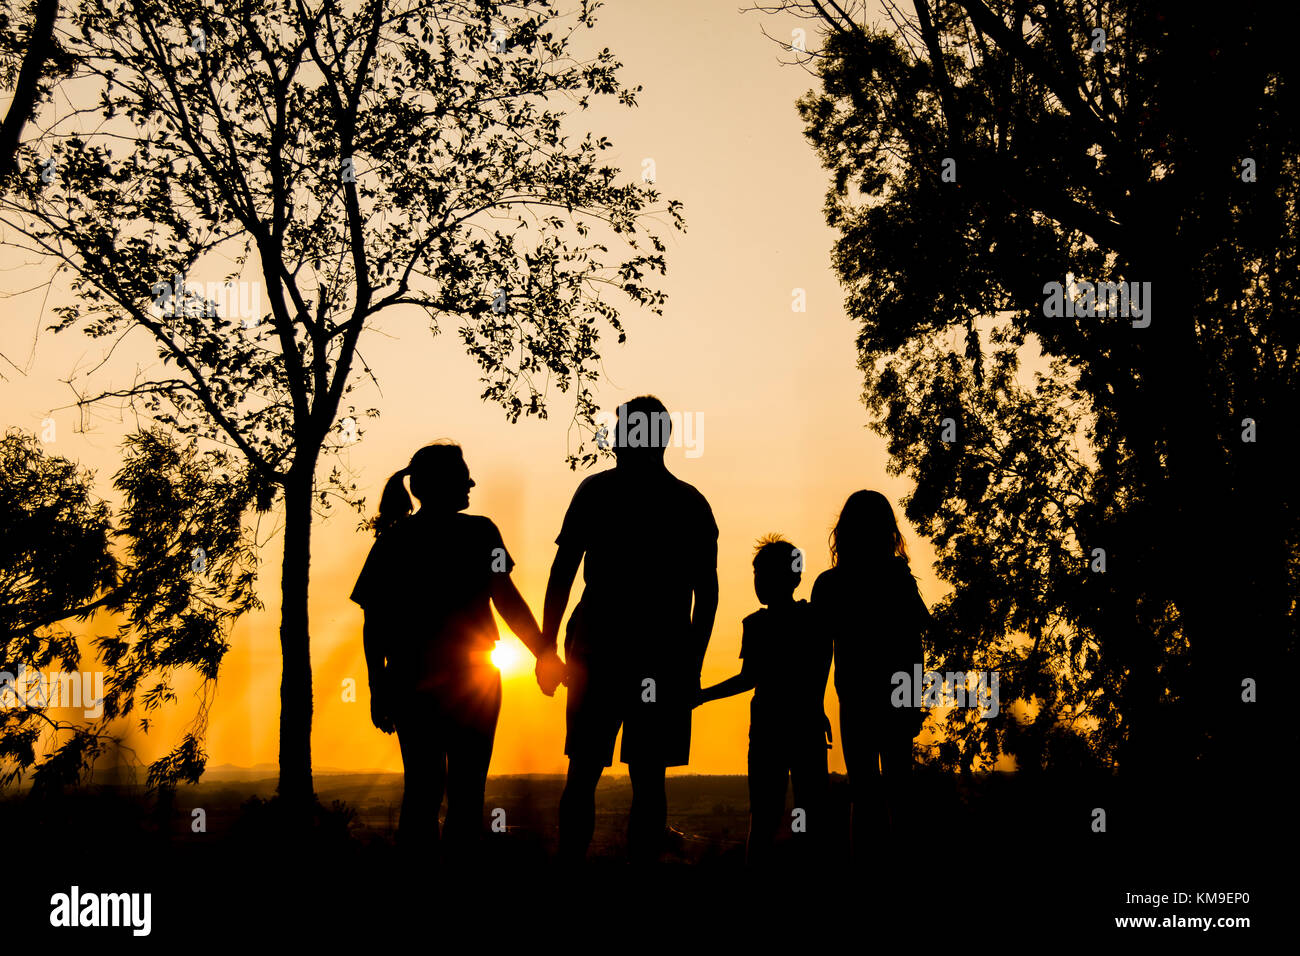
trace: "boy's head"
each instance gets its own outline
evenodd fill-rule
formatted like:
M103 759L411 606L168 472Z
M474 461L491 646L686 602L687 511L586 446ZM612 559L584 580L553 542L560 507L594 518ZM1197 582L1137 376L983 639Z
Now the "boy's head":
M789 600L800 582L803 563L802 551L778 535L767 535L758 541L753 561L756 596L764 606Z

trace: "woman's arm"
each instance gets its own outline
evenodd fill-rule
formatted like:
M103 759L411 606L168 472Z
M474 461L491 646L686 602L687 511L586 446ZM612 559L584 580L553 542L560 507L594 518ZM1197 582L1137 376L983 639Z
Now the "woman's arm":
M387 685L385 647L391 631L383 613L376 609L364 611L363 642L371 699L371 714L374 725L384 733L392 733L395 728L391 713L391 696Z
M497 572L493 576L491 597L495 606L514 634L539 658L544 650L541 631L532 612L508 573Z
M565 678L565 668L557 653L554 641L547 642L530 609L508 573L496 573L493 578L492 589L492 600L510 628L533 653L537 659L535 674L541 689L546 696L553 696L558 686Z

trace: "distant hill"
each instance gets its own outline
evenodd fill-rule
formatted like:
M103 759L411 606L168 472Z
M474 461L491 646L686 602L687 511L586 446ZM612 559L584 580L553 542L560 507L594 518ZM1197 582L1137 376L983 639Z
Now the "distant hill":
M205 782L234 781L249 781L279 776L279 768L277 764L269 763L260 763L249 767L241 767L231 764L223 764L206 768L201 780ZM392 774L397 772L387 770L373 769L346 769L330 767L313 767L313 775L337 775L342 774L379 775Z

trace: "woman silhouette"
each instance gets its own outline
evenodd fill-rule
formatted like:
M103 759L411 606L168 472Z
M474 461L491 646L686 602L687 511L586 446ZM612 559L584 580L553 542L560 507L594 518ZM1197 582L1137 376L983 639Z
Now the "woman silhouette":
M446 791L447 811L442 840L449 851L464 850L481 833L485 784L501 701L501 679L489 656L499 636L490 607L493 603L514 632L536 655L542 638L535 618L509 576L513 563L492 520L463 513L474 485L459 445L440 442L418 449L407 468L388 479L373 526L377 536L350 598L364 608L364 646L370 680L372 721L379 730L398 733L405 773L405 785L398 835L400 845L425 849L438 843L438 810ZM539 658L538 676L545 692L553 693L561 665L553 650ZM420 507L414 514L403 480L406 476Z
M913 743L924 717L919 708L893 706L894 674L902 671L911 679L915 665L923 664L921 638L930 618L910 570L906 548L889 500L876 491L860 490L849 496L830 535L831 568L819 575L812 592L812 606L834 639L834 682L840 705L840 737L850 782L853 805L852 831L855 856L861 857L874 838L902 828L901 814L906 811Z

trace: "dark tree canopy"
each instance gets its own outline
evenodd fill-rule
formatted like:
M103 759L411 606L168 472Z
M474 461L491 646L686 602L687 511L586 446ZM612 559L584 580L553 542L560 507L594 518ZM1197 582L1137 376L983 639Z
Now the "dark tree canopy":
M160 706L177 701L173 681L179 672L190 671L206 682L215 682L234 619L259 604L253 591L255 556L242 520L251 492L226 452L200 452L159 430L129 435L114 486L122 502L118 515L94 494L93 475L66 458L48 454L36 438L12 429L0 444L0 630L0 672L5 675L7 701L0 711L0 786L11 784L30 772L35 786L46 790L78 781L108 744L122 735L113 722L138 713L138 728L147 733ZM58 717L23 678L47 672L103 671L103 700L98 707L83 699L83 712L99 712L83 720ZM149 767L149 785L165 787L198 779L202 766L206 703L179 744ZM115 632L80 641L68 623L87 620L101 610L117 621Z
M1279 466L1294 437L1299 329L1295 323L1300 86L1274 14L1249 5L1229 11L1166 3L928 2L894 5L880 27L846 16L836 4L784 3L779 7L821 21L825 47L800 58L815 69L823 87L799 102L809 137L832 175L826 219L839 232L833 258L855 320L867 408L888 442L892 469L916 481L906 516L937 545L940 576L954 588L931 647L936 666L1001 670L1004 721L983 722L954 714L939 757L955 767L1010 751L1023 769L1098 760L1131 768L1204 757L1243 761L1265 735L1243 688L1294 658L1298 537L1293 487ZM1098 283L1150 283L1144 318L1082 312L1096 299ZM1052 282L1078 307L1077 314L1048 316Z

